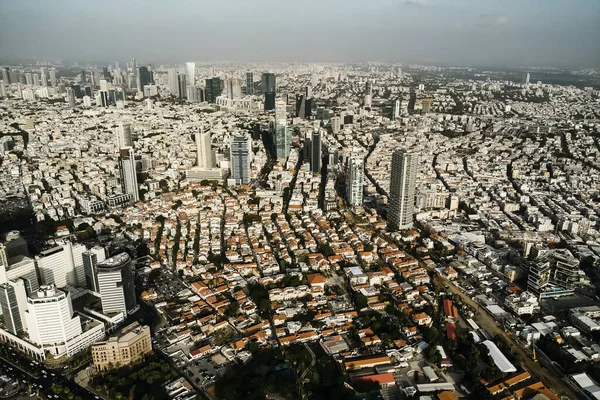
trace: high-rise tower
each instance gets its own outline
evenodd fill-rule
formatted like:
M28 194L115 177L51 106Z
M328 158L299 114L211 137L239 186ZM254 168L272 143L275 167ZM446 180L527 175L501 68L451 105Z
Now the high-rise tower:
M239 133L234 135L230 150L231 173L232 183L234 185L250 184L250 178L252 154L250 137L246 134Z
M200 132L195 134L197 150L197 166L203 168L214 168L215 165L214 160L214 156L212 151L211 138L211 134L209 130L204 132Z
M390 229L395 230L412 228L413 220L413 214L415 198L415 190L418 162L418 155L402 150L395 150L392 156L392 161L390 181L389 206L387 216Z
M97 264L97 268L99 292L101 296L102 309L104 313L124 312L126 314L133 312L137 306L133 274L130 257L127 253L121 253Z
M353 154L349 157L347 166L348 176L346 184L347 198L349 205L354 206L362 206L363 200L364 165L364 160L362 156Z
M285 160L289 156L291 145L291 130L288 129L287 124L287 116L286 103L283 101L277 101L275 109L275 136L276 158L279 160Z

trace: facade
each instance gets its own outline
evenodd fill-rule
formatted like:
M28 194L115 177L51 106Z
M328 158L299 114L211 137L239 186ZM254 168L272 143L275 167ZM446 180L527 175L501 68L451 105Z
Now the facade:
M348 177L346 185L346 189L347 199L350 206L360 206L363 202L363 192L364 170L364 160L361 156L353 155L348 159Z
M289 155L291 147L291 130L288 129L287 124L287 118L286 103L283 101L277 101L275 108L275 136L276 158L279 160L285 160Z
M188 87L186 75L180 73L177 77L178 96L181 100L181 98L186 98L187 94L187 85Z
M117 368L132 364L143 359L147 355L152 353L150 329L148 326L141 326L137 321L125 327L118 335L111 337L104 341L93 344L91 348L92 354L92 358L95 368L99 371L104 371L113 368Z
M418 162L418 157L414 154L406 152L402 150L398 150L393 153L392 158L390 189L389 199L388 218L389 225L392 230L405 229L412 227L415 197L416 178Z
M252 155L250 138L248 135L240 134L236 134L233 138L230 150L231 174L234 185L250 184L251 160Z
M178 76L178 72L174 69L170 69L168 72L168 81L169 91L171 95L175 97L179 97Z
M63 246L58 246L42 251L36 259L37 264L42 280L45 285L54 285L58 288L62 288L66 286L70 283L75 283L76 278L73 269L71 255L67 253L67 248Z
M131 261L128 253L121 253L97 264L98 274L98 282L99 292L101 297L102 309L105 314L117 313L122 312L126 314L133 312L137 306Z
M66 96L68 103L70 107L75 107L76 104L75 93L73 89L74 88L68 87L66 89Z

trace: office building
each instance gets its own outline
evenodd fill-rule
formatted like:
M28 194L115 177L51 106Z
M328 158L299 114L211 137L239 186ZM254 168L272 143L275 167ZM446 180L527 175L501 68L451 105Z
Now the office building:
M15 230L7 233L4 239L4 243L0 243L0 265L4 265L9 266L11 259L15 261L17 257L28 257L29 255L28 247L27 243L23 237L21 236L19 231Z
M131 201L136 202L140 200L139 191L137 178L135 156L133 147L124 147L120 149L120 163L121 181L123 193L131 195Z
M122 312L126 315L136 310L137 305L134 285L133 274L130 257L127 253L121 253L97 264L97 278L103 313L110 314Z
M178 94L179 98L186 98L187 94L187 80L186 75L180 74L177 76L178 88Z
M130 365L142 360L148 355L152 353L152 348L150 330L149 326L141 326L138 322L134 322L123 329L119 334L112 336L106 340L96 343L91 346L92 360L97 371L105 371L114 368L119 368Z
M23 279L17 279L0 284L0 303L5 329L16 335L27 330L25 315L27 308L27 296L31 291L27 280Z
M186 62L185 67L186 82L188 86L194 86L196 85L195 74L195 63L193 62Z
M311 171L314 173L321 173L321 152L322 146L321 135L319 131L314 131L310 140L311 146L311 152L310 156L311 166Z
M415 191L418 162L418 156L403 150L396 150L392 156L392 161L390 181L389 208L387 216L390 229L394 230L411 228L413 223L413 217L415 197Z
M252 159L251 140L247 134L239 133L233 136L233 138L230 149L231 177L232 185L238 186L244 184L250 184L251 163Z
M347 174L346 191L348 203L351 206L361 206L363 202L364 165L364 160L362 156L352 154L348 159L347 163Z
M249 95L253 95L254 93L254 83L253 72L247 72L246 75L246 94Z
M530 82L530 73L525 73L523 79L523 83L527 86L529 86Z
M264 106L264 110L266 111L275 109L276 80L275 74L266 72L262 74L261 79L261 89L265 99Z
M4 80L0 80L0 98L6 98L7 96L6 88L5 86L5 82Z
M47 285L39 288L39 290L32 293L27 297L28 310L26 314L26 321L28 329L29 338L35 343L43 347L48 351L55 355L60 355L67 352L68 342L74 338L82 334L82 329L80 317L75 315L73 310L70 293L65 290L57 288L53 285Z
M197 159L197 166L201 168L215 168L214 155L212 149L211 138L211 134L209 130L204 132L196 133Z
M221 96L222 92L223 84L221 78L215 77L206 79L205 84L206 88L205 89L205 93L206 101L210 103L215 103L218 96Z
M304 117L307 118L311 117L312 115L313 102L312 87L308 85L305 89L305 94L304 96L305 100Z
M305 96L301 95L296 97L296 116L300 118L305 118L306 116L306 100Z
M71 255L67 253L67 247L59 245L43 251L36 257L36 261L42 280L45 285L54 285L59 288L62 288L66 286L70 283L76 283L76 277L72 263Z

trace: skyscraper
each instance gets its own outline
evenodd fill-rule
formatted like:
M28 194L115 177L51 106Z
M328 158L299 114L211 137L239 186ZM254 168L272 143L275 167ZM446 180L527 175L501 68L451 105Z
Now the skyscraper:
M171 95L175 97L179 97L178 75L177 71L174 69L169 69L168 74L168 81L169 91Z
M82 334L82 329L80 317L74 314L70 292L57 288L53 285L43 286L37 291L30 294L27 299L28 309L26 316L29 337L31 341L41 346L44 346L45 350L55 355L59 355L69 351L69 346L72 345L72 339Z
M387 218L391 230L406 229L412 227L413 221L413 214L415 198L415 191L418 161L418 155L402 150L395 150L392 156L390 183L389 205Z
M305 117L308 118L312 116L313 101L312 88L311 86L307 86L305 89Z
M372 103L373 88L372 83L369 79L366 83L365 87L364 106L367 107L371 107Z
M133 312L137 306L131 261L128 253L121 253L97 264L99 292L101 296L102 309L104 313L111 313L122 312L126 314Z
M266 111L275 109L275 104L276 82L276 77L274 73L264 72L261 77L261 84L262 92L265 98L264 107Z
M136 165L133 147L124 147L120 149L121 178L123 192L131 195L131 201L136 202L140 200L136 170Z
M254 87L253 72L247 72L246 75L246 94L249 95L253 95L254 93Z
M297 96L296 97L296 116L300 118L305 118L306 116L306 100L305 96L301 95Z
M8 331L16 335L27 330L27 324L25 318L25 313L27 309L27 296L31 289L28 284L28 281L24 279L16 279L18 280L9 281L0 285L0 305L5 326Z
M360 206L363 202L363 192L364 170L364 160L362 156L353 154L348 159L347 172L348 170L348 176L346 184L347 199L350 206Z
M525 73L523 79L524 84L527 86L529 86L530 82L530 73Z
M194 86L196 85L195 76L195 63L193 62L186 62L185 67L186 82L188 86Z
M250 137L246 134L240 133L236 133L233 138L230 149L230 156L231 170L232 184L237 186L250 183L251 161L252 154Z
M314 173L321 173L321 150L322 146L321 139L321 135L319 131L313 131L311 139L311 158L310 156L311 164L311 171Z
M275 138L276 158L279 160L285 160L289 156L291 145L291 130L288 129L287 124L287 112L286 110L287 104L283 101L276 102L275 115Z
M217 77L206 79L205 83L206 85L206 89L205 93L206 101L210 103L215 103L218 96L221 96L222 92L222 82L221 78Z
M148 67L144 66L138 68L137 75L136 74L137 90L143 93L143 89L145 85L149 85L152 84L153 79L152 74L153 76L152 71L150 71Z
M180 74L177 76L178 82L178 92L179 98L187 98L187 80L186 75Z
M6 84L17 83L15 82L11 82L10 71L9 67L3 67L2 70L2 79Z
M49 73L50 83L52 87L56 87L57 85L56 70L54 67L50 69Z

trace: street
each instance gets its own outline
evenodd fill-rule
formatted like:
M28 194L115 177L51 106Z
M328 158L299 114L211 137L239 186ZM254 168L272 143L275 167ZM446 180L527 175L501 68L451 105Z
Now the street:
M420 264L434 273L434 281L442 287L446 287L449 292L458 296L462 302L475 312L474 320L483 329L495 336L500 335L511 348L519 360L528 371L534 376L541 380L547 387L551 389L560 396L567 396L572 399L577 399L578 397L571 389L564 384L562 377L557 375L555 372L545 368L533 360L529 350L520 346L511 335L506 332L485 310L479 311L482 308L470 297L456 286L453 282L438 274L423 263Z

